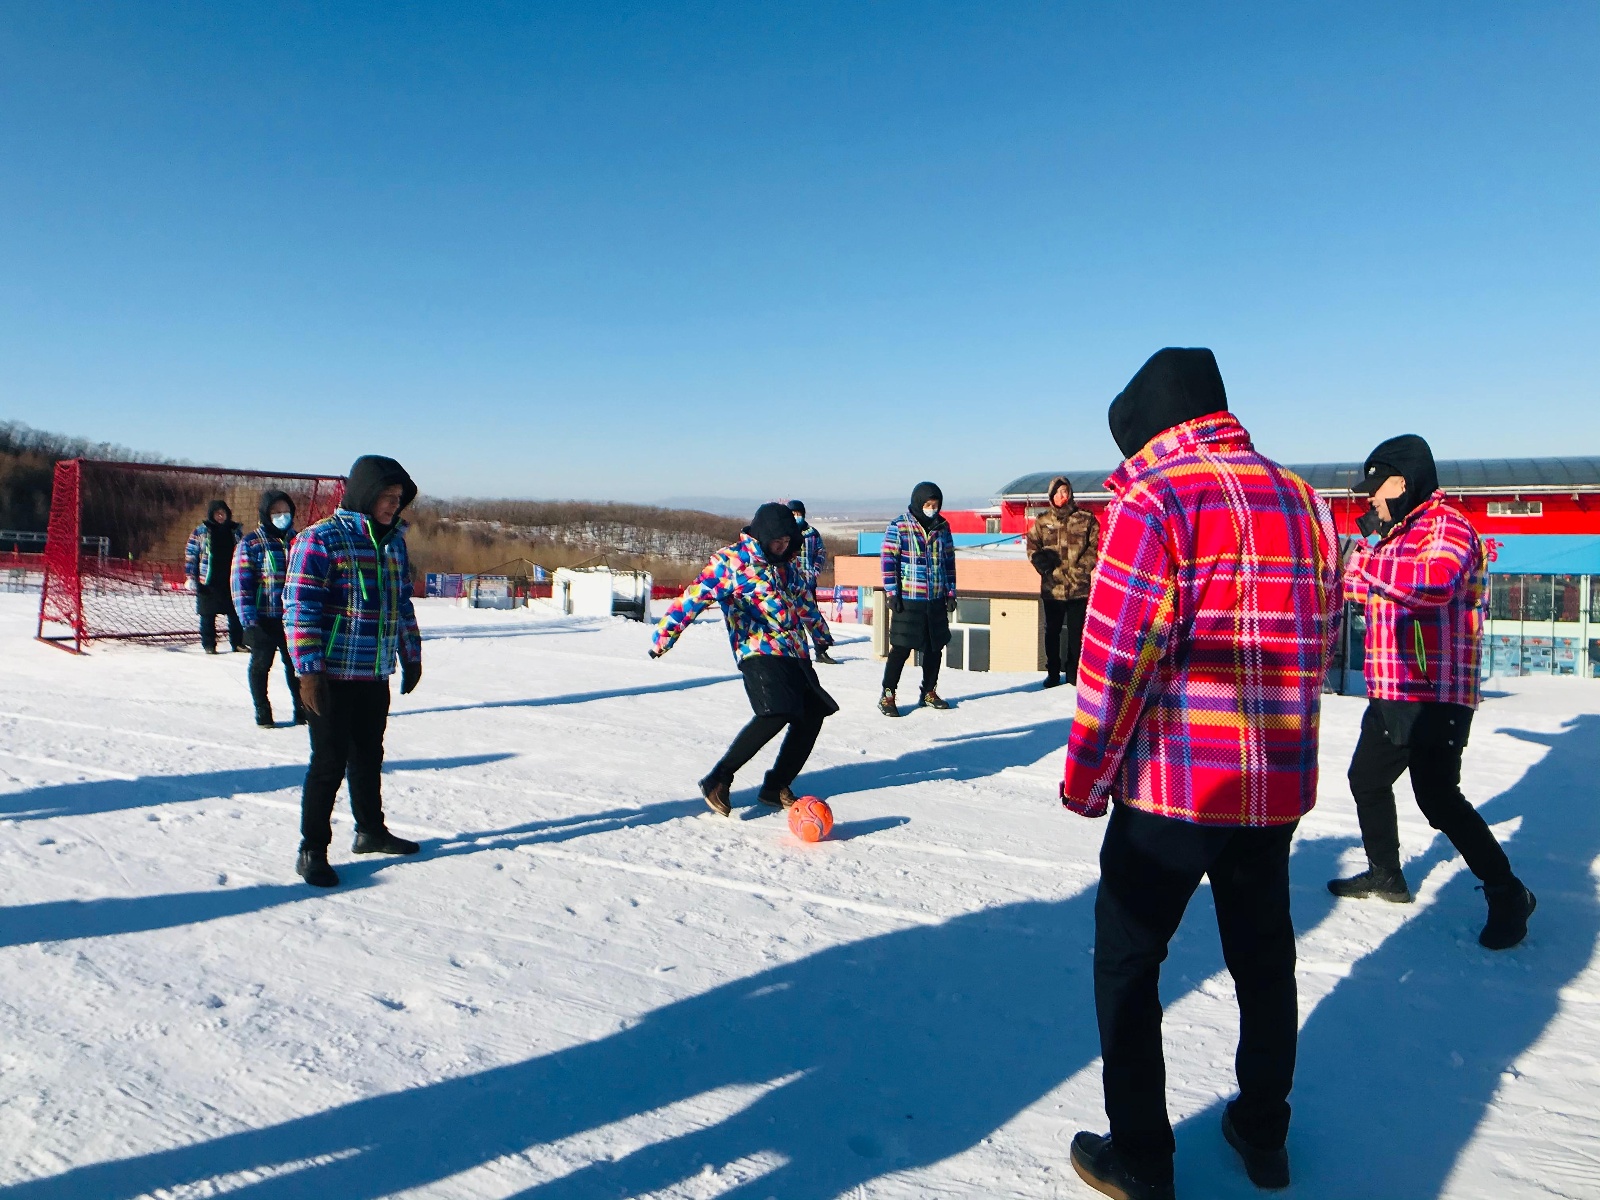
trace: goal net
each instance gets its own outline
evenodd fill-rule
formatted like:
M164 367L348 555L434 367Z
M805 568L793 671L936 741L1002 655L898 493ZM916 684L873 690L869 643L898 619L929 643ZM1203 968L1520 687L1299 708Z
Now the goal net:
M37 631L39 639L79 652L87 642L105 639L168 641L199 640L195 597L186 584L185 549L189 536L206 518L211 501L224 499L246 532L257 526L260 495L270 488L292 496L301 528L332 513L343 495L344 479L337 477L77 459L56 463L52 499L44 552L44 574Z

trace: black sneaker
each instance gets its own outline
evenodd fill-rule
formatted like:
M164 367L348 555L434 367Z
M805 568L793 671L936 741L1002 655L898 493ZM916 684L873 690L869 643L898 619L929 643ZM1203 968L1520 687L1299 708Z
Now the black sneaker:
M255 722L259 727L270 728L275 726L275 721L271 710L258 710L255 716Z
M1046 689L1054 688L1060 686L1061 680L1058 674L1048 674L1042 684L1042 687Z
M730 788L728 783L709 775L700 781L699 786L701 793L709 807L720 816L730 816L731 810Z
M339 877L328 862L326 850L312 850L302 846L298 855L295 870L311 886L323 888L331 888L339 885Z
M765 806L776 809L788 809L795 803L797 798L789 787L785 786L775 790L764 789L758 793L758 800Z
M937 710L949 710L952 706L933 690L929 690L921 695L919 706L931 708Z
M1117 1200L1176 1200L1173 1182L1154 1183L1135 1177L1112 1144L1111 1138L1080 1131L1073 1139L1070 1155L1072 1165L1079 1176L1092 1188Z
M1280 1147L1274 1150L1265 1150L1248 1143L1238 1131L1231 1119L1231 1102L1222 1117L1222 1132L1225 1139L1237 1152L1251 1181L1256 1187L1267 1190L1286 1189L1290 1184L1289 1160L1286 1148Z
M293 719L293 724L297 726L305 726L308 722L308 714L303 708L294 710Z
M1378 898L1400 904L1410 904L1413 898L1402 872L1397 869L1371 867L1367 870L1348 878L1330 880L1327 885L1329 891L1338 898Z
M1514 877L1508 883L1482 886L1488 905L1488 919L1479 937L1480 945L1492 950L1507 949L1520 943L1527 934L1527 919L1536 909L1536 896Z
M838 665L838 660L834 659L826 650L819 650L815 655L816 662L828 665Z
M370 854L415 855L420 851L419 843L399 837L385 829L376 833L356 832L352 850L354 854Z
M880 712L889 717L897 717L901 715L896 702L895 691L888 689L884 689L878 703L878 708Z

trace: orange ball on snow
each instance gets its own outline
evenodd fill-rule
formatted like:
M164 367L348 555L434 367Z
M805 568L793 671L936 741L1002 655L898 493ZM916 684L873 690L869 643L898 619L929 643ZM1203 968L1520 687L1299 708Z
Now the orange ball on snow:
M826 802L814 796L805 796L798 799L788 810L789 827L796 837L805 842L817 842L827 837L833 826L833 813Z

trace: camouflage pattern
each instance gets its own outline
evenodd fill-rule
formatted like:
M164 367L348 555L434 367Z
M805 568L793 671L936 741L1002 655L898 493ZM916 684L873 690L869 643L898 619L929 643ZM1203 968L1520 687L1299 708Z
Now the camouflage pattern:
M1080 599L1089 596L1092 574L1097 561L1100 529L1098 520L1087 511L1070 502L1063 508L1051 507L1037 516L1026 540L1028 557L1041 575L1042 595L1058 600ZM1070 483L1062 476L1051 481L1048 494L1053 497L1060 486L1067 486L1070 494Z

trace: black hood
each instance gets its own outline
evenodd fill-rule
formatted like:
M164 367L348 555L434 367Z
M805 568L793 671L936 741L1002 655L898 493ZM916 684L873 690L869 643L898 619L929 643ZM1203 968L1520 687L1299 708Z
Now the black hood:
M1109 428L1125 460L1133 457L1157 436L1178 425L1212 413L1229 411L1224 386L1213 352L1205 348L1166 348L1151 356L1109 406Z
M227 525L232 523L232 516L231 507L221 498L210 501L206 509L206 523L216 525ZM228 514L221 523L213 520L215 512L219 507Z
M282 537L284 533L271 524L270 511L273 505L280 501L287 502L292 517L296 512L296 506L291 496L286 492L269 489L262 493L258 509L259 524L262 530L272 537Z
M799 530L792 512L786 506L773 502L760 505L751 522L742 530L761 544L764 555L769 562L782 563L791 560L800 550ZM784 537L789 538L789 545L782 555L774 555L768 548L771 544Z
M797 524L802 529L806 527L806 507L803 501L795 499L789 501L787 506L790 512L798 519Z
M1398 474L1405 479L1407 487L1400 497L1388 501L1390 522L1382 527L1385 531L1427 500L1439 486L1436 464L1429 445L1421 436L1409 434L1387 439L1373 450L1364 463L1362 480L1352 488L1355 492L1370 495L1388 478Z
M925 481L916 485L911 496L909 510L916 520L926 528L931 528L934 521L942 518L943 499L942 490L932 482ZM938 501L940 512L930 521L922 511L923 507L930 500Z
M383 456L365 455L355 461L350 470L341 505L346 510L365 514L370 517L377 498L386 487L397 484L402 488L400 512L415 499L419 489L398 461Z

